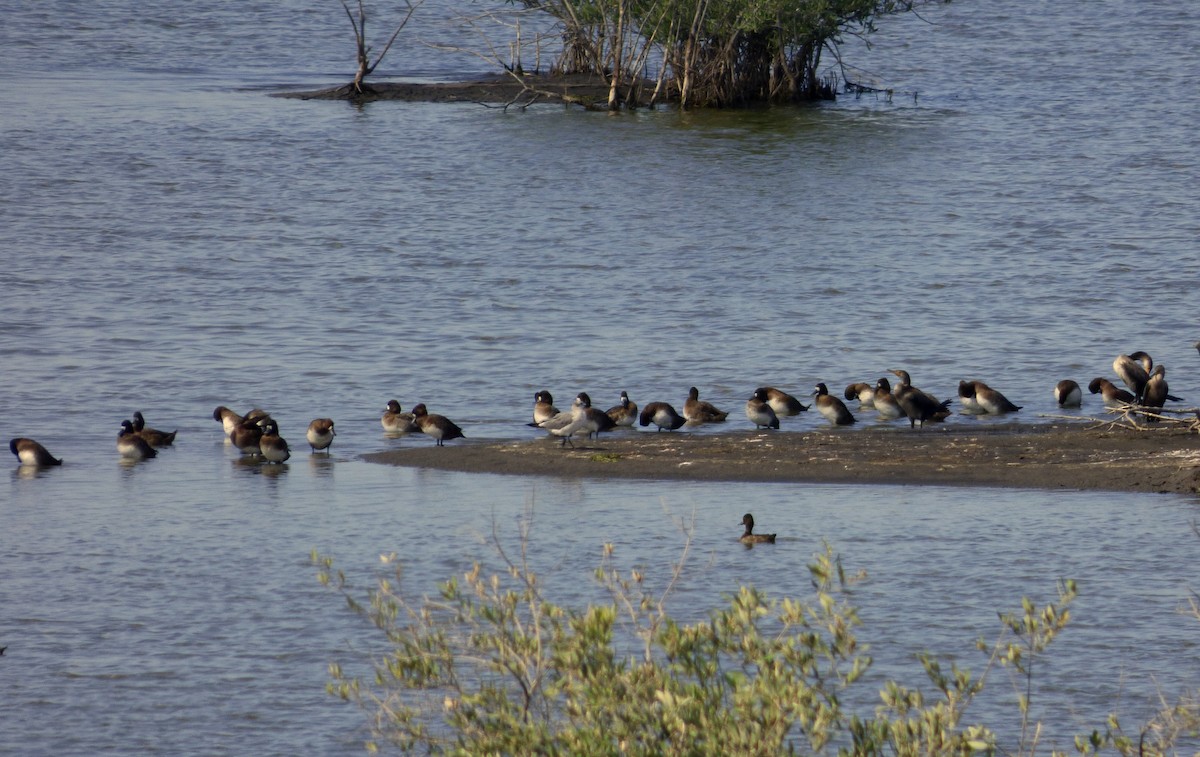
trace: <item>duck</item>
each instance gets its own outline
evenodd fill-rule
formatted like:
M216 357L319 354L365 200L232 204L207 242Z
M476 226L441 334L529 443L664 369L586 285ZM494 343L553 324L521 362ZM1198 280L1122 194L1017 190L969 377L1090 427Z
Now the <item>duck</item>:
M857 421L842 401L829 393L826 384L818 383L812 393L815 398L815 406L822 415L834 425L852 425Z
M239 414L227 407L222 405L217 407L213 412L213 419L222 423L224 432L226 437L230 437L236 425L242 421L243 416Z
M621 391L619 404L607 410L606 413L613 421L616 427L632 427L637 419L638 415L638 408L637 404L631 401L626 391Z
M999 415L1019 411L1022 406L1017 406L1000 392L981 381L974 381L974 388L975 398L981 408L989 415Z
M581 397L577 395L570 410L561 412L543 421L539 426L551 434L560 438L560 447L570 446L574 447L572 437L588 425L585 403Z
M616 425L614 420L607 413L592 407L590 397L586 392L581 392L576 398L583 406L583 414L585 421L583 429L587 432L588 438L598 438L599 433L613 429Z
M987 413L980 403L976 395L976 381L964 381L960 380L958 388L958 396L962 414L970 415L982 415Z
M803 404L795 397L775 387L766 386L758 388L765 393L767 402L777 416L793 416L806 411L810 408Z
M138 460L156 457L157 451L144 439L133 430L132 424L128 419L121 423L122 428L117 438L117 449L122 458L129 460Z
M139 411L135 411L132 420L132 427L135 432L149 443L154 448L172 445L178 431L164 432L152 428L146 427L143 414Z
M1089 384L1089 393L1094 394L1101 394L1105 405L1109 407L1118 407L1136 404L1136 397L1131 393L1118 387L1110 381L1102 377L1096 377Z
M877 410L880 420L894 420L905 416L905 412L893 394L888 378L882 377L877 380L873 393L872 406Z
M381 418L381 425L385 432L392 435L402 436L419 430L415 422L415 417L413 413L403 413L401 406L396 399L391 399L387 404Z
M772 429L780 429L780 424L777 413L769 401L766 388L757 388L746 404L745 411L747 418L754 423L757 429L765 428Z
M534 398L533 417L533 421L527 425L534 427L538 427L541 423L558 414L559 410L554 406L552 396L550 392L546 390L542 390L535 393Z
M689 389L688 397L683 406L683 415L688 422L696 423L711 422L722 422L727 418L728 412L720 410L710 403L699 399L699 393L697 388L693 386Z
M259 446L262 456L268 461L274 463L282 463L290 459L290 451L287 441L280 436L276 421L270 418L266 418L260 423L262 430L259 440Z
M901 385L894 391L894 396L910 422L910 428L914 428L919 421L922 430L926 422L943 420L949 413L950 400L938 401L930 395L909 385Z
M656 424L658 432L664 429L673 431L683 426L688 421L676 411L668 402L651 402L644 407L639 416L639 425L645 428L652 423Z
M260 423L265 420L270 420L269 416L264 416L254 419L250 418L250 413L237 423L230 435L230 440L243 454L254 455L260 454L260 448L259 441L263 433L263 429Z
M446 417L441 415L428 413L426 406L422 403L415 406L412 411L414 418L414 422L420 431L433 438L439 447L444 446L444 441L466 437L460 427Z
M336 434L334 421L330 418L319 418L311 420L306 433L306 439L313 453L319 450L328 450L331 445Z
M892 369L888 371L899 378L899 384L893 388L893 393L897 400L905 410L910 420L910 426L920 420L923 428L924 422L943 422L950 414L950 400L941 401L931 394L913 386L911 382L911 376L906 370L898 369ZM923 398L916 400L909 400L906 405L905 397L914 392ZM909 408L920 411L916 420L909 412ZM925 417L920 417L927 413L932 413Z
M1153 361L1149 354L1142 351L1136 351L1128 355L1122 354L1117 356L1114 360L1112 366L1115 373L1129 389L1140 403L1146 384L1149 379L1149 374L1153 367Z
M10 442L10 450L18 459L21 465L28 466L45 467L62 465L63 460L54 458L46 448L35 440L27 438L13 438Z
M1170 394L1168 385L1165 378L1166 370L1162 364L1155 366L1144 389L1142 404L1147 407L1162 408L1167 400L1176 401L1182 401L1182 398Z
M1080 407L1082 403L1082 392L1078 383L1070 379L1065 379L1058 382L1055 387L1054 392L1055 401L1059 407L1066 408Z
M856 382L847 386L843 395L847 401L858 400L860 409L867 409L873 407L875 387L870 384L862 382Z
M753 529L755 524L753 516L749 513L745 513L741 522L745 529L739 540L743 543L747 544L766 543L775 543L777 534L773 533L769 534L754 534Z

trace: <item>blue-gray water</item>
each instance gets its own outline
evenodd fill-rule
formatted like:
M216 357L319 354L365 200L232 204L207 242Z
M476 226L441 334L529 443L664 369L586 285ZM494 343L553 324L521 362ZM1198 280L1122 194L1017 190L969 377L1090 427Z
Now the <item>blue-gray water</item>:
M872 50L849 46L846 59L897 94L761 112L592 114L548 106L517 113L466 105L381 103L362 108L268 97L273 90L345 81L352 38L338 3L192 4L170 9L106 0L6 8L0 31L0 357L0 437L35 436L68 464L37 475L15 470L0 490L0 679L4 684L0 751L21 754L173 753L334 754L357 752L364 717L324 695L325 665L367 647L366 630L315 582L307 553L316 547L362 578L395 551L420 591L486 555L492 521L506 540L532 502L531 553L564 603L596 597L589 575L607 541L628 564L667 565L683 544L667 513L696 518L695 558L676 599L682 612L702 613L745 581L778 595L807 591L805 563L824 538L871 577L858 594L880 674L920 683L914 652L930 649L981 670L972 642L1027 593L1046 601L1059 577L1077 577L1083 596L1048 674L1047 712L1058 735L1098 725L1109 708L1144 714L1149 700L1200 680L1195 622L1175 613L1198 578L1197 502L1178 497L944 489L536 481L387 469L358 461L361 453L428 441L383 439L377 415L390 397L452 416L472 439L522 437L534 390L548 387L564 400L585 389L604 407L626 388L636 401L682 400L689 385L736 412L753 386L770 383L802 393L821 380L837 388L902 366L925 388L949 397L959 378L983 378L1015 400L1027 422L1051 412L1055 381L1108 375L1115 354L1143 348L1168 367L1173 394L1200 398L1194 289L1200 277L1194 83L1200 75L1200 9L1189 3L957 3L885 22ZM466 44L451 7L437 7L413 24L379 73L437 79L485 70L477 59L402 42L407 38ZM271 409L296 453L276 470L238 464L209 415L217 404ZM113 443L118 423L138 408L154 426L181 429L177 447L142 465L119 466ZM332 457L310 459L302 440L308 419L328 415L339 423ZM732 540L747 509L781 544L747 552ZM1001 695L975 714L1000 721ZM819 418L801 417L783 430L821 427Z

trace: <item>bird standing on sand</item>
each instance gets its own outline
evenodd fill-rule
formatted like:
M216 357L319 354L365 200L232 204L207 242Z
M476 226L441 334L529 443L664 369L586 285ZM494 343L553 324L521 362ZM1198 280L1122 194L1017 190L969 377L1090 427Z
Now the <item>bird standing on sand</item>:
M1133 394L1140 404L1146 384L1149 380L1149 374L1153 367L1153 361L1149 354L1142 351L1137 351L1128 355L1120 354L1114 360L1112 366L1114 371Z
M639 426L646 427L654 422L658 431L664 430L673 431L683 426L688 421L676 411L669 403L661 402L651 402L644 407L639 416Z
M606 411L617 427L632 427L637 419L638 415L638 408L637 404L631 401L626 391L620 392L620 403Z
M767 393L765 388L758 388L747 402L745 412L748 419L756 425L756 430L765 427L771 429L780 429L780 424L776 412L767 399Z
M572 436L588 426L587 407L581 397L586 395L582 395L575 398L569 411L560 412L540 423L538 427L543 429L554 436L560 437L560 447L570 446L574 448Z
M754 534L753 529L755 524L753 516L747 512L743 517L741 522L745 530L739 540L745 544L766 543L775 543L777 534L773 533L769 534Z
M588 438L598 438L599 433L610 430L616 426L615 421L606 413L592 407L590 397L586 392L581 392L575 399L583 404L584 428Z
M536 427L545 421L559 413L559 410L554 406L552 396L550 392L546 390L536 392L534 397L535 401L533 408L533 421L527 425Z
M466 437L461 428L447 418L441 415L428 413L426 406L422 403L413 408L414 423L421 431L435 440L437 446L444 446L444 441Z

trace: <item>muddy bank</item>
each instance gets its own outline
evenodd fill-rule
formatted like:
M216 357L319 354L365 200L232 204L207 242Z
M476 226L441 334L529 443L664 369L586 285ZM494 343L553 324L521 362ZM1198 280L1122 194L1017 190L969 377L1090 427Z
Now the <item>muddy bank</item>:
M946 426L913 431L906 427L835 429L806 432L731 430L726 433L709 434L623 431L602 435L599 441L577 441L575 449L560 449L558 439L533 435L528 440L450 444L440 449L420 434L397 443L403 447L364 456L369 462L467 472L544 476L720 481L938 485L1196 494L1200 485L1200 436L1187 429L1144 431L1128 428L1064 423L1043 425L1008 424L980 427Z
M466 81L434 83L396 82L368 82L367 91L360 95L345 86L316 90L279 92L275 96L295 99L340 100L351 102L392 101L419 102L470 102L494 105L512 103L525 105L534 102L566 102L588 107L607 107L609 87L603 79L590 75L550 76L527 75L523 84L510 75L493 75ZM649 95L653 92L653 83L647 82L641 89L638 97L639 105L647 104Z

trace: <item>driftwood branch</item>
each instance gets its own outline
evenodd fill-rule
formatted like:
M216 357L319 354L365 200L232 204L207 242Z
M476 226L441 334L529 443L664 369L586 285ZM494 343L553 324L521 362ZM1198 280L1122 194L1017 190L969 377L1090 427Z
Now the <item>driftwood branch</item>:
M364 79L373 72L382 61L403 29L411 19L416 10L423 4L424 0L405 0L406 11L405 16L391 36L382 51L372 62L370 56L372 49L366 45L366 25L367 17L363 0L357 0L357 18L346 1L342 0L342 4L355 32L357 68L354 81L346 87L361 95L374 93L372 89L364 83Z

